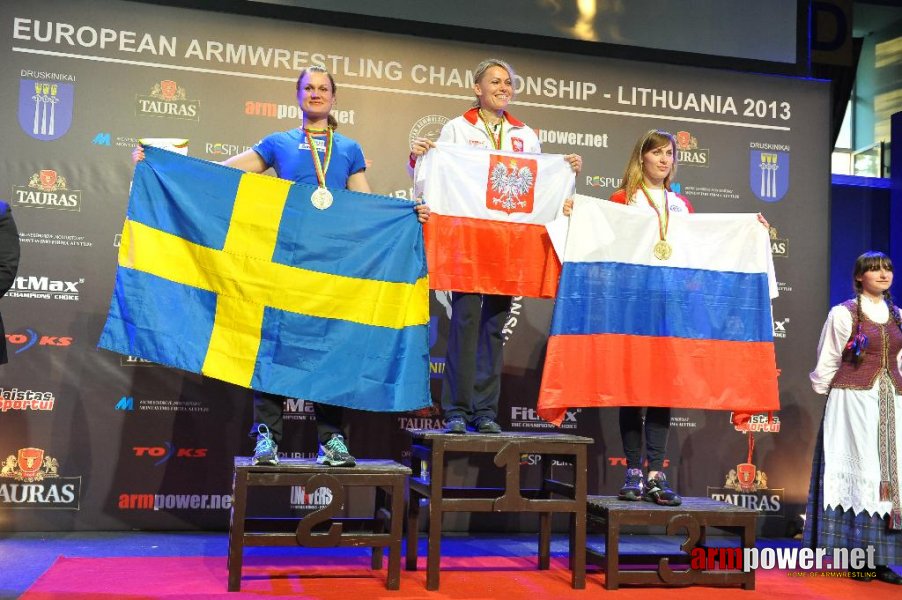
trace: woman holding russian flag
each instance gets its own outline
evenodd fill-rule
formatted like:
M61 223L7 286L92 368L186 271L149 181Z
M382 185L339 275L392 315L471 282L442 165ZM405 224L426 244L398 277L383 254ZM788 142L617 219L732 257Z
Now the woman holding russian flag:
M670 250L666 240L666 232L670 213L693 213L694 209L688 199L672 191L670 187L677 169L676 141L673 135L664 131L650 130L637 141L626 167L621 185L610 198L612 202L642 206L654 211L658 218L662 237L654 249L656 255L669 255ZM641 407L622 406L620 410L619 419L622 444L627 461L626 480L618 495L623 500L645 499L661 505L676 506L681 504L681 497L670 487L663 469L671 415L670 407L645 407L644 428ZM643 427L645 435L645 454L648 465L648 479L643 479L641 446Z
M829 395L814 454L803 541L804 546L814 548L873 548L875 570L860 570L855 579L869 581L875 578L888 583L902 584L902 578L887 565L902 564L902 509L900 505L900 482L902 475L902 314L889 292L893 279L893 266L889 257L880 252L866 252L857 259L853 274L854 298L832 307L820 337L817 366L810 376L814 392Z
M660 240L654 247L655 256L667 259L671 251L666 236L670 213L693 213L694 209L688 199L672 191L670 186L676 171L676 139L667 131L651 130L639 138L633 149L620 186L609 199L613 202L646 207L657 215L661 234ZM646 407L643 425L642 407L621 406L619 420L622 443L627 462L626 480L618 495L621 500L647 500L661 505L676 506L682 503L681 497L670 487L663 469L670 422L671 407ZM642 440L643 428L645 435L645 453L648 466L648 476L646 481L642 468ZM564 203L564 214L569 216L572 210L572 200Z
M451 433L466 433L469 427L480 433L499 433L501 428L496 421L500 394L503 343L502 330L511 306L511 296L453 291L451 295L451 319L442 392L442 405L447 431ZM515 72L504 60L490 58L481 62L475 70L473 88L475 100L472 108L445 124L437 142L521 153L541 153L540 143L534 130L505 110L514 95ZM417 160L436 145L430 139L418 138L412 144L409 165L411 172ZM569 154L564 157L576 173L580 171L582 159L579 155Z

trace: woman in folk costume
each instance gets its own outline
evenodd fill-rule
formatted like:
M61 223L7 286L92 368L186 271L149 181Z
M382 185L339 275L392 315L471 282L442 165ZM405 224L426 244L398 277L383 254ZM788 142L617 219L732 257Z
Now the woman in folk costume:
M856 297L833 307L829 313L820 338L817 365L810 377L814 391L829 395L814 454L803 542L805 546L815 548L874 548L875 570L861 570L855 578L862 581L875 579L894 584L902 584L902 579L888 565L902 563L902 512L900 508L900 481L902 477L902 314L893 301L889 291L893 280L893 265L888 256L879 252L867 252L856 260L853 277Z

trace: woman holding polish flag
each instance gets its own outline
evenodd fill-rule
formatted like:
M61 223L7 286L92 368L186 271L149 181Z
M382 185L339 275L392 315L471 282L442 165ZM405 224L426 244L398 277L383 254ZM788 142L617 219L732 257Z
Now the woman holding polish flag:
M511 296L451 290L451 322L442 395L442 406L447 430L452 433L465 433L469 427L480 433L499 433L501 429L496 420L500 395L503 343L502 330L511 306ZM515 75L512 67L503 60L491 58L480 62L475 71L473 88L475 99L472 109L446 123L437 142L516 153L538 154L542 151L537 135L532 129L509 113L507 108L514 95ZM413 141L409 165L411 172L419 159L437 145L431 140L420 138ZM563 156L575 173L581 170L582 158L574 153Z

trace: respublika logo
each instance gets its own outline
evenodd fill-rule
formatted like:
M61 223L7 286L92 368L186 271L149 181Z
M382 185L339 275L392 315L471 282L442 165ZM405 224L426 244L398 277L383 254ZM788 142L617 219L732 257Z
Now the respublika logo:
M678 162L681 166L690 166L705 167L709 166L709 149L698 149L698 140L687 131L679 131L676 135Z
M79 510L81 477L60 477L58 460L48 455L40 448L20 448L17 453L7 457L0 468L0 508L53 509Z
M68 189L67 180L52 169L44 169L32 175L26 186L13 186L13 193L14 202L18 206L74 211L80 211L81 205L80 191Z
M80 278L76 281L57 280L44 276L17 276L7 295L9 297L16 298L79 301L79 285L84 284L84 279Z
M209 142L205 144L205 153L209 155L218 156L225 156L230 157L241 153L252 148L250 146L239 144L232 144L219 142L211 143Z
M52 411L55 403L55 398L53 392L42 392L29 389L23 389L15 388L9 389L0 387L0 412L6 412L10 410L15 410Z
M69 336L54 336L38 334L34 329L26 329L22 333L16 332L8 334L5 336L8 343L16 347L14 354L19 354L34 347L48 347L52 348L67 347L71 346L73 342L73 338Z
M622 178L618 177L602 175L587 175L585 182L587 186L594 188L614 190L620 186L622 182Z
M186 91L173 80L163 80L154 84L149 95L136 95L136 114L143 115L165 117L186 120L199 121L199 100L188 100Z
M789 188L789 171L790 161L788 145L752 142L750 146L750 164L749 179L752 192L760 199L767 202L777 202L785 196Z
M55 140L66 134L71 127L74 104L74 87L75 77L67 74L21 70L19 95L18 118L21 129L30 137L43 141Z

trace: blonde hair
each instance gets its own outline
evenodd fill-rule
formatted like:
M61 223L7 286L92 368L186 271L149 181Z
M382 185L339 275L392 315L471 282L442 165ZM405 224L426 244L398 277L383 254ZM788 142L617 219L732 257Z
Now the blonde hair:
M516 76L512 67L506 62L500 59L494 58L488 58L479 63L476 68L474 74L474 84L478 84L485 75L488 70L493 67L499 67L505 70L508 74L513 82ZM476 97L473 104L474 107L479 108L480 106L480 102L478 97ZM513 85L511 97L513 98Z
M643 179L642 159L645 153L667 144L671 144L673 151L673 162L671 170L665 178L664 185L666 190L671 191L671 184L677 169L677 155L676 140L671 133L660 130L652 129L639 138L629 158L619 189L625 191L627 203L631 203L635 193L639 188Z

